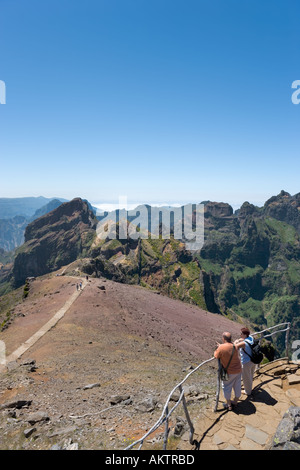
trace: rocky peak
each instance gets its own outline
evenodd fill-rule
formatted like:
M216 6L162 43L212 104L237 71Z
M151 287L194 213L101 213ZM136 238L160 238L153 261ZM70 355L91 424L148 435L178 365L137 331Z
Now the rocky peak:
M65 265L75 260L87 250L95 234L97 220L93 213L89 208L87 202L79 198L76 198L71 201L62 204L57 208L29 224L26 228L25 235L25 243L18 249L13 269L14 285L19 286L25 282L26 277L31 276L38 276L56 270Z
M25 234L25 242L41 236L50 230L54 231L59 228L67 228L75 225L80 222L89 226L94 226L97 222L92 211L88 208L88 203L80 198L76 198L68 202L64 203L55 209L32 222L26 227Z
M287 192L283 190L276 196L274 196L267 200L264 206L263 211L265 216L269 216L281 221L285 222L293 226L300 232L300 195L299 193L293 196L292 196Z
M252 215L259 212L259 208L247 201L246 202L245 201L237 212L239 219L243 219L250 215Z
M205 203L205 206L204 210L206 217L208 216L217 217L215 218L229 217L233 215L233 210L231 206L227 203L219 202L213 202L209 201Z
M275 203L285 203L290 202L290 201L292 197L289 193L283 190L281 190L281 191L277 196L273 196L266 201L264 205L265 208Z

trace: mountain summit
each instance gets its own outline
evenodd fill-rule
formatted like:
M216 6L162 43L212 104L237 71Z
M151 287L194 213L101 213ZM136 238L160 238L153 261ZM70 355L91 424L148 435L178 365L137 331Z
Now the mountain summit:
M45 215L35 220L26 227L25 234L25 242L17 251L13 269L14 286L17 287L23 284L28 276L39 276L58 269L62 266L70 263L83 254L94 234L97 221L93 213L89 208L88 203L79 198L76 198L71 201L62 204L57 208Z

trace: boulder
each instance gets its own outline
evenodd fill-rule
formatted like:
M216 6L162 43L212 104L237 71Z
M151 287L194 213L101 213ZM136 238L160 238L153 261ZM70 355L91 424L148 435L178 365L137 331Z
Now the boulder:
M2 405L1 405L0 409L14 408L19 409L30 406L32 402L31 400L16 400L18 401L9 402Z
M47 413L42 411L38 411L33 413L32 413L27 417L27 421L32 425L33 425L36 423L49 421L50 419Z
M137 410L141 412L151 412L156 408L158 403L158 399L152 395L147 397L138 405Z
M36 431L36 428L34 427L30 427L32 428L28 428L24 430L24 435L27 439L28 438Z
M275 434L273 438L271 449L274 450L282 450L295 449L300 450L300 407L291 406L288 410L284 415L281 421L278 426Z
M115 405L126 401L130 399L130 395L115 395L111 397L110 401L111 405Z
M89 384L83 387L83 390L87 390L100 387L100 383L92 383L94 384Z
M186 421L184 418L177 416L176 419L176 424L174 428L174 432L173 433L174 437L181 437L184 432L188 429L188 426Z

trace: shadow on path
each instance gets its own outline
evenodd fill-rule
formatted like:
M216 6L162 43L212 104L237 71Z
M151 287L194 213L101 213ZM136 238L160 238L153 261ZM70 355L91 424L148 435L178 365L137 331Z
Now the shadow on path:
M248 416L255 414L257 410L255 403L262 403L268 406L274 406L278 401L270 395L271 394L262 387L275 379L273 377L255 386L251 396L247 397L240 401L238 403L233 409L233 411L229 411L222 408L217 409L217 417L212 423L205 431L202 435L199 441L195 440L193 441L193 445L195 445L195 450L200 450L201 444L207 435L221 419L225 415L228 413L232 413L237 415L241 415Z
M203 434L200 440L199 441L195 440L193 441L193 445L195 445L195 449L193 450L200 450L200 446L202 442L208 433L221 419L227 412L228 414L228 410L226 410L222 412L211 425Z

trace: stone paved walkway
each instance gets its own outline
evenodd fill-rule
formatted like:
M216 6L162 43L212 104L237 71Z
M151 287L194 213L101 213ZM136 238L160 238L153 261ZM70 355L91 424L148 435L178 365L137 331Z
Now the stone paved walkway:
M198 441L198 450L266 450L270 448L276 429L284 414L290 406L300 406L300 365L288 364L285 359L268 365L262 366L259 373L255 373L254 380L253 397L249 398L244 394L236 407L233 411L222 410L223 396L221 390L219 406L217 412L206 409L197 422L194 422L195 430L194 438ZM196 448L189 444L189 432L182 437L179 449L191 450Z

